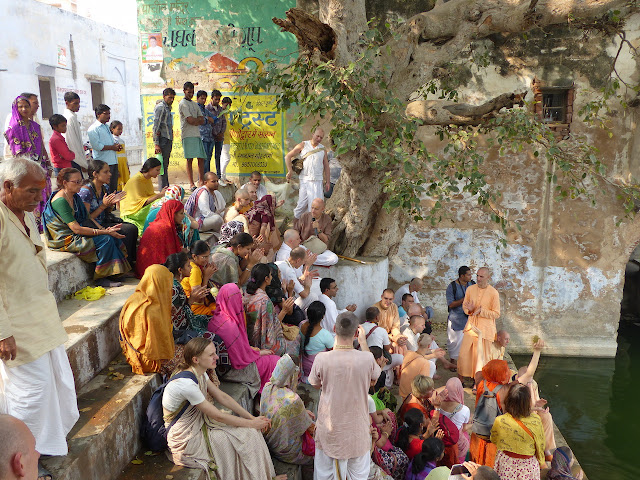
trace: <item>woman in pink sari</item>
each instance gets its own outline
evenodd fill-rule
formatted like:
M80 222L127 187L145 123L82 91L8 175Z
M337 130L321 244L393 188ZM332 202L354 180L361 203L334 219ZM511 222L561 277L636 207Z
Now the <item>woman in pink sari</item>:
M221 286L216 300L216 309L208 325L209 331L214 332L223 339L233 369L220 378L222 380L240 383L244 383L258 373L260 380L260 387L257 393L261 393L264 386L270 379L273 371L280 357L276 355L270 350L262 350L250 346L248 340L242 294L236 283L231 283Z
M470 409L464 403L464 391L461 381L456 377L452 377L446 383L446 389L447 393L440 405L440 412L451 420L460 431L458 442L458 452L460 464L464 462L467 453L469 449L470 439L468 431L471 427Z

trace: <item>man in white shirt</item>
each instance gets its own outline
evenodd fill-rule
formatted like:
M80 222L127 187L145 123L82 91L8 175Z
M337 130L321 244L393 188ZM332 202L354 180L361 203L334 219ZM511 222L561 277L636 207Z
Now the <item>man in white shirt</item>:
M276 255L276 260L279 261L285 260L289 255L290 250L299 246L306 249L302 244L299 232L294 229L287 229L283 235L283 241ZM331 266L337 262L330 263L333 261L328 256L322 255L314 254L314 264L321 266ZM331 256L335 256L336 255L330 252Z
M223 223L223 217L226 204L222 195L218 190L219 182L217 175L213 172L207 172L204 176L204 185L196 189L190 196L185 204L185 212L195 218L198 222L200 231L211 231L218 233Z
M365 321L361 324L365 332L367 345L370 347L375 346L383 349L391 354L391 362L387 363L382 369L386 374L385 387L392 388L394 377L394 373L393 369L402 365L403 361L403 355L392 353L392 346L387 331L383 328L377 325L380 312L377 307L369 307L365 312Z
M397 306L401 306L403 294L404 295L408 293L412 295L414 299L415 303L420 304L420 301L418 297L418 292L422 289L423 285L422 281L419 277L415 277L409 283L399 287L395 294L394 302Z
M304 264L307 257L307 253L305 249L301 247L297 247L292 249L287 260L275 262L282 275L282 284L286 284L290 281L294 281L294 292L296 296L295 304L304 310L311 303L317 299L316 295L311 293L310 290L313 278L318 276L317 270L310 270L310 266L306 265L301 275L298 273Z
M254 185L256 188L256 194L257 200L263 199L262 198L269 193L266 188L262 183L262 174L258 171L253 171L250 176L249 182L245 183L242 188L246 188L250 185Z
M339 311L333 299L337 294L338 288L336 282L333 278L323 278L320 282L320 288L321 294L318 300L324 304L326 309L325 315L320 325L335 336L335 322L338 315L347 311L354 312L358 308L356 304L347 305L345 309Z
M401 327L406 324L409 318L408 313L409 307L416 301L410 293L407 293L402 296L402 300L401 305L398 309Z
M80 98L76 92L69 91L64 93L64 99L66 107L63 114L67 121L67 131L63 135L66 141L68 148L75 154L75 158L72 162L72 166L81 171L86 169L88 165L85 154L82 138L81 127L77 117L77 113L80 107Z

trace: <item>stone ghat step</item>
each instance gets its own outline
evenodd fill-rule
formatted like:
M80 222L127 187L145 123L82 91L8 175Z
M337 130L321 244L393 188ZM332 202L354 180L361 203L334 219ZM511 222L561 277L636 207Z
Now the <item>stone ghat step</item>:
M74 376L77 391L92 380L96 374L106 367L120 352L118 325L119 314L125 301L135 290L137 279L126 279L124 286L107 289L106 295L95 301L69 299L58 302L58 309L63 325L69 337L65 345L66 350Z
M70 253L54 251L47 249L46 253L49 287L57 302L61 302L68 296L90 284L93 279L94 265L84 262L74 255Z
M80 418L68 436L69 452L65 457L43 457L42 462L56 480L111 480L116 478L130 461L133 454L141 448L139 433L140 421L153 391L157 388L161 380L159 375L133 375L123 356L120 356L78 392L78 405L80 412Z

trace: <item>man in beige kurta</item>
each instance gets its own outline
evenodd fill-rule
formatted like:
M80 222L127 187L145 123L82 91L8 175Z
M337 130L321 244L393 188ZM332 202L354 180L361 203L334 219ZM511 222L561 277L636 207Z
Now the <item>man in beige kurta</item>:
M54 296L49 290L44 246L37 229L32 211L40 200L45 183L45 171L36 163L26 158L16 158L0 163L0 413L10 414L24 422L35 436L37 452L47 455L67 455L66 436L79 417L73 376L64 347L67 335L62 325Z
M475 373L484 367L477 361L479 348L483 349L483 358L487 359L492 357L492 344L496 337L496 320L500 315L500 304L498 291L489 284L490 272L488 268L482 266L477 273L477 284L469 287L466 292L462 308L468 317L460 350L457 367L459 377L474 377ZM479 341L475 328L479 330L482 337Z

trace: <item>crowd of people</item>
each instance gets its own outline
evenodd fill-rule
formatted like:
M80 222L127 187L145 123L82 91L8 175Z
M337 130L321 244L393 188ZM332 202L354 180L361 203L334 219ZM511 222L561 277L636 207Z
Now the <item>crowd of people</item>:
M536 338L531 364L515 373L504 359L509 333L495 330L501 304L488 267L478 269L473 283L471 269L463 265L447 288L447 352L438 346L431 325L434 309L419 298L423 280L415 278L395 291L387 287L359 319L355 302L339 310L335 300L340 285L331 277L320 278L317 267L337 264L338 256L329 250L333 221L325 211L323 194L332 188L323 131L317 128L310 141L301 143L285 156L289 179L296 155L302 160L301 185L292 228L280 233L275 222L277 203L262 183L261 172L254 172L228 208L219 192L219 175L199 167L202 184L187 197L183 187L165 185L156 193L152 180L160 175L162 163L152 156L118 193L118 147L111 132L107 137L108 108L96 108L97 125L91 134L94 158L84 163L61 164L54 178L56 188L48 192L51 177L43 144L35 149L29 96L16 98L8 138L35 150L13 151L13 158L0 162L0 265L4 285L0 316L0 414L0 435L10 426L16 439L0 457L0 471L20 472L37 460L38 454L66 455L66 436L78 418L73 377L64 349L65 336L47 280L45 250L38 232L38 212L49 249L71 252L95 266L95 278L110 287L135 273L140 282L120 311L119 336L122 351L135 374L162 373L168 380L162 398L170 457L176 464L205 470L210 479L277 479L272 460L314 467L315 479L439 479L463 469L463 478L539 480L542 468L551 467L547 478L571 478L572 452L555 446L552 420L533 378L544 342ZM218 147L216 138L205 148L187 128L222 121L216 91L213 114L204 106L206 95L197 94L198 104L180 106L185 150L197 158ZM298 392L299 381L321 390L316 416L306 408ZM242 384L246 391L239 403L219 389L220 381ZM437 390L438 366L458 373ZM465 385L476 394L474 413L465 405ZM185 102L192 102L193 85L185 84ZM159 115L172 98L155 107ZM59 133L65 133L60 119L54 119ZM199 237L205 230L213 233L206 241ZM39 477L51 478L40 465ZM70 112L78 99L69 97ZM173 131L167 124L159 132ZM55 142L67 145L61 135Z

